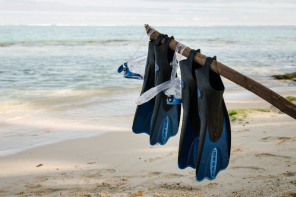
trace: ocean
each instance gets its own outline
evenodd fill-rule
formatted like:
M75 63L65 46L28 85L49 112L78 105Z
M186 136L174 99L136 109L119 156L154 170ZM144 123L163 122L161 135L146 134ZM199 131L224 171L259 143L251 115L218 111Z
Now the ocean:
M86 137L108 132L123 130L131 130L133 116L136 106L135 101L141 89L142 81L125 79L121 74L117 73L117 68L131 56L139 45L139 40L144 34L144 28L139 26L108 27L80 26L0 26L0 156L16 153L33 147L79 137ZM270 75L292 72L296 72L296 26L214 26L212 27L154 27L160 32L173 35L175 39L192 48L196 49L200 48L202 53L208 56L217 56L217 60L234 69L256 80L279 93L295 88L296 84L274 80ZM226 89L225 100L247 99L254 99L258 97L224 78ZM140 56L147 54L147 45L142 44L136 55ZM143 69L145 63L141 63Z

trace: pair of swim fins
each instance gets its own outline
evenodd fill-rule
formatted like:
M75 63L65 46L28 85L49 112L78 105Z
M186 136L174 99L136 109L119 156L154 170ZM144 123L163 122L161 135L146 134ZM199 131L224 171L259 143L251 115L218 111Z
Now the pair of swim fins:
M134 133L147 133L150 137L150 144L153 145L157 144L165 145L169 138L177 134L179 125L181 108L180 104L171 105L167 103L168 96L161 92L155 96L156 97L145 103L137 106L132 128ZM147 60L146 64L143 84L141 94L154 87L166 81L170 80L172 69L171 62L173 61L174 53L169 47L169 41L174 38L166 35L160 34L156 40L149 42ZM161 42L162 38L165 38L163 45Z
M194 56L200 50L191 50L187 59L180 61L181 78L183 85L182 89L183 111L183 117L179 147L178 162L179 168L183 169L189 166L196 169L196 180L201 181L205 178L213 180L221 170L227 168L230 156L231 136L231 131L229 119L226 107L224 102L223 95L225 89L222 81L220 75L210 70L210 64L214 58L207 57L204 67L194 62Z
M207 57L204 67L194 62L194 55L200 51L191 50L187 59L180 61L182 85L183 118L179 148L178 163L179 167L183 169L189 166L196 169L196 180L201 181L205 178L212 180L216 177L219 172L228 166L230 154L231 132L229 119L223 97L224 87L223 83L219 75L210 70L210 65L213 58ZM153 145L157 143L163 145L167 142L169 138L177 134L179 125L180 115L180 104L170 105L167 101L168 97L162 92L148 102L141 105L137 106L133 124L133 133L147 133L150 137L150 144ZM169 47L170 38L165 35L160 35L156 40L149 42L148 54L142 90L141 94L154 87L166 81L170 80L172 70L171 63L173 59L174 53ZM161 44L161 38L165 38L164 44Z

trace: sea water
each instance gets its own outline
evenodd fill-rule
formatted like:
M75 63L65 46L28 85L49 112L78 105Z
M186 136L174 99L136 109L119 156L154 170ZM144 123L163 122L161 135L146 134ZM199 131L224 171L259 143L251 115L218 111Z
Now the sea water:
M108 131L131 130L132 120L136 106L135 101L141 89L142 81L125 79L117 71L118 66L129 59L139 46L141 46L135 55L139 56L147 54L147 44L139 44L139 40L144 34L144 27L94 27L86 26L82 27L66 26L0 26L0 156L15 153L29 148L72 138L92 136ZM295 84L278 81L274 80L270 75L292 72L296 72L296 27L291 26L267 27L220 27L157 27L157 31L175 36L175 39L192 48L196 49L200 48L202 53L208 56L217 56L217 60L234 69L256 80L279 93L283 92L290 88L295 88ZM251 98L257 97L242 88L223 78L226 86L225 100ZM145 63L141 64L143 70Z

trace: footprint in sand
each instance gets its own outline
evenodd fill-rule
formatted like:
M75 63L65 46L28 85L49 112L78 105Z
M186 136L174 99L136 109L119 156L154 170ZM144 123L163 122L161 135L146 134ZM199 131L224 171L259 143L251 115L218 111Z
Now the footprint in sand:
M239 148L232 148L231 151L232 155L234 153L240 152L242 150Z
M281 196L284 197L295 197L296 196L296 192L284 192L286 193L282 193Z
M231 169L244 169L259 170L264 170L266 169L258 167L250 166L232 166Z
M218 183L209 183L208 186L209 188L213 188L219 185Z
M289 137L278 137L277 142L275 143L279 144L288 143L295 142L296 141L296 137L291 137L293 138Z
M28 183L28 184L25 185L25 187L35 189L33 188L38 188L42 186L41 184L36 184L38 185Z
M184 175L173 173L167 173L169 174L165 174L164 177L169 178L179 178L183 176Z
M79 182L79 184L85 182L85 180L92 179L96 179L102 177L103 175L99 172L91 170L92 171L85 172Z
M273 137L269 136L267 137L261 138L260 142L261 141L266 142L272 141L270 139Z
M291 177L296 175L296 173L294 172L286 172L282 174L283 176L287 177Z
M269 137L261 138L260 142L261 141L265 142L276 141L276 144L280 145L281 144L294 142L296 141L296 137L275 137L267 136Z
M48 180L48 177L44 176L40 176L35 178L38 179L36 180L43 182Z
M90 178L96 178L104 176L99 173L94 173L92 174L88 174L87 177Z
M0 192L0 194L4 194L6 191L1 189ZM18 194L17 193L17 195L18 195Z
M153 158L151 158L147 161L152 162L156 160L162 159L170 156L174 154L174 152L170 152L172 153L169 153L165 155L160 156ZM145 159L145 161L146 161L146 160Z
M103 169L98 172L103 173L113 173L117 171L114 169Z
M243 129L243 130L236 131L236 133L240 133L249 132L251 130L247 129Z
M99 179L97 178L104 176L102 175L98 172L91 170L92 171L88 171L84 173L83 174L78 182L79 185L86 184L88 184L89 183L91 179Z
M186 191L199 190L201 189L197 186L195 186L179 183L163 183L165 184L160 184L155 187L158 188L170 190L174 190L181 191L179 190Z
M287 159L290 159L292 157L282 155L278 155L267 153L258 153L260 154L255 154L256 157L267 157L265 156L270 157L275 157Z
M25 192L21 191L23 192L16 193L16 195L19 195L24 196L25 194ZM0 192L1 193L2 193L1 189Z
M46 196L51 195L56 192L60 192L66 190L63 188L41 188L41 189L31 192L36 195L32 195L35 196ZM31 196L30 194L29 196Z
M70 178L74 178L75 177L71 174L73 173L67 172L69 173L63 172L62 172L59 174L63 177L61 178L68 178L66 179Z
M156 176L162 174L162 172L149 172L148 175L149 177L154 176Z

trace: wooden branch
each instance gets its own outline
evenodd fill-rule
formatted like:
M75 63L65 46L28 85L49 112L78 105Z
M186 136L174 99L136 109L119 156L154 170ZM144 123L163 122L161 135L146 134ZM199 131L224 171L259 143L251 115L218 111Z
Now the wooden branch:
M236 71L217 61L213 60L210 66L211 70L215 72L246 89L252 92L258 96L265 100L277 108L284 113L285 113L295 119L296 119L296 105L286 99L275 92L246 76ZM196 53L194 57L194 61L203 66L207 57L200 53ZM170 48L175 51L175 49L178 43L176 40L172 39L169 44ZM155 40L160 33L155 30L150 37L151 40ZM188 57L191 48L186 47L182 55ZM147 34L152 30L148 24L144 24ZM160 41L164 44L165 37Z

